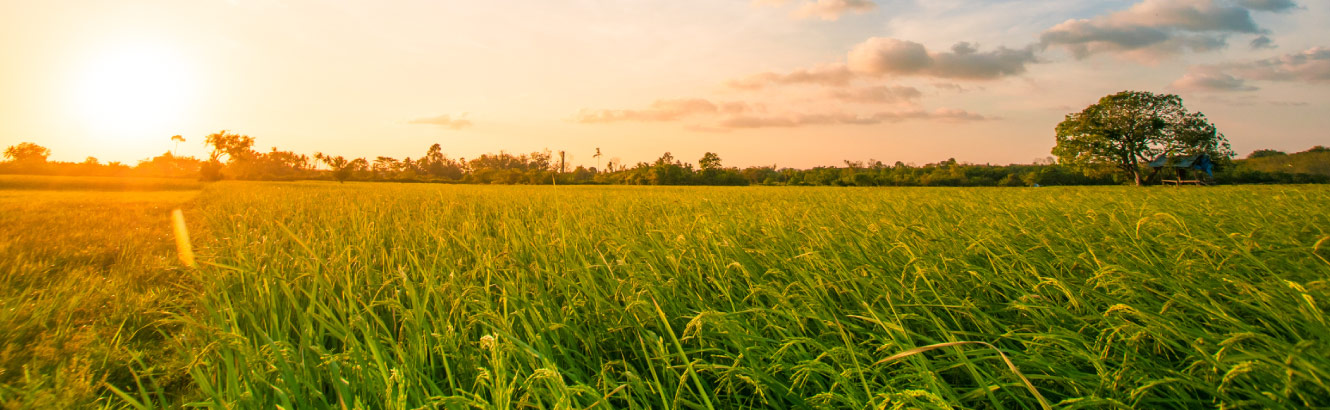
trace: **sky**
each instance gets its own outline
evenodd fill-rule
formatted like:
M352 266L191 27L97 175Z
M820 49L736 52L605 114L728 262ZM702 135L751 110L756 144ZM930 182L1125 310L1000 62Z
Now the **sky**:
M710 150L731 166L771 165L802 168L867 160L927 164L952 158L969 163L1028 163L1049 157L1057 122L1108 94L1129 90L1179 94L1189 110L1204 112L1242 155L1257 149L1298 151L1330 142L1330 2L1319 0L745 0L393 1L213 0L173 1L45 0L0 2L0 147L30 141L52 149L52 160L80 161L89 156L132 164L173 149L182 155L207 156L204 136L224 129L256 138L256 148L363 157L419 157L435 142L454 159L495 152L567 151L575 164L651 161L667 151L692 162Z

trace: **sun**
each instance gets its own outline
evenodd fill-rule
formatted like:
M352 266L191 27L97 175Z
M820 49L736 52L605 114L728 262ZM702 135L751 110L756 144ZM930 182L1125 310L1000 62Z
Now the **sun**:
M171 133L170 128L180 120L192 98L193 81L190 70L183 57L168 48L145 45L134 45L103 50L91 56L79 70L72 94L81 121L91 134L113 138L125 142L136 142L149 139L165 139L159 133Z

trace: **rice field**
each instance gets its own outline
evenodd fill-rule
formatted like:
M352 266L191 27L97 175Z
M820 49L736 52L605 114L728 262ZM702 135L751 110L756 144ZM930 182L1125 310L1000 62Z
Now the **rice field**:
M1330 329L1324 311L1330 307L1330 188L1317 186L996 188L892 188L505 186L222 182L194 192L108 192L0 191L0 259L1 404L22 408L66 399L93 407L332 408L1198 408L1289 408L1330 406ZM177 206L183 209L199 267L186 269L176 260L168 213ZM79 239L100 235L121 246L80 255Z
M202 189L203 183L190 179L170 178L133 177L52 176L22 175L0 175L0 190L9 190L69 191L73 190L88 191L196 191Z

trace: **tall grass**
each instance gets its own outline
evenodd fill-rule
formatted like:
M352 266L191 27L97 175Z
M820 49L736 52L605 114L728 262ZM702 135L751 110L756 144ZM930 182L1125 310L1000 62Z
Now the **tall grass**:
M196 310L178 310L171 320L183 329L173 342L192 359L185 367L196 391L187 404L232 408L465 408L944 408L948 407L1039 408L1041 403L1024 382L1059 408L1145 407L1149 408L1330 406L1330 332L1325 315L1330 252L1330 191L1322 187L919 189L529 187L220 183L204 191L185 217L207 233L194 236L200 269L191 272L203 286ZM150 405L153 396L126 392L135 404ZM960 342L984 342L997 350Z
M110 389L138 390L138 380L158 383L156 390L164 393L160 401L190 390L188 376L179 370L185 363L170 363L181 354L170 350L177 345L165 341L180 328L164 312L182 312L198 289L188 276L174 267L168 211L188 202L191 192L98 192L0 191L0 408L73 408L118 405L122 402L111 395Z

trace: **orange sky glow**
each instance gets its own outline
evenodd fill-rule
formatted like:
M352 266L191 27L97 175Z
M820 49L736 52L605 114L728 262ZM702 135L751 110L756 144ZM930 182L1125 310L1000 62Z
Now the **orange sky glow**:
M972 163L1026 163L1049 156L1056 122L1105 95L1127 89L1180 94L1190 109L1205 112L1241 155L1262 147L1295 152L1330 141L1330 2L1303 0L1123 0L1119 1L967 0L670 0L535 2L225 0L175 1L49 1L4 1L0 11L0 147L31 141L51 148L54 160L79 161L88 156L131 164L174 148L170 136L182 134L181 155L207 156L202 136L224 129L256 137L258 148L364 157L418 157L436 142L453 158L496 152L569 151L574 163L594 164L594 149L628 163L652 160L667 151L693 162L706 151L716 152L731 166L772 165L801 168L870 159L922 164L953 158Z

